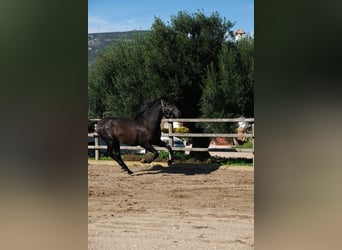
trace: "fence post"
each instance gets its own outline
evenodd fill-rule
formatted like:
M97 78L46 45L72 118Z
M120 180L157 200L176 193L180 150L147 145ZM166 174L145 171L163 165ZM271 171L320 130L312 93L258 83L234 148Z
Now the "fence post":
M99 160L99 149L97 148L99 145L99 138L96 134L96 136L94 136L95 144L95 159L96 161ZM95 124L95 132L96 130L97 124Z
M252 139L252 143L253 157L253 161L252 159L253 163L253 167L254 165L254 121L252 124L252 135L253 135Z
M169 146L172 147L173 147L173 135L172 137L173 129L173 122L168 122L168 130L169 142ZM171 160L171 156L169 153L169 160Z

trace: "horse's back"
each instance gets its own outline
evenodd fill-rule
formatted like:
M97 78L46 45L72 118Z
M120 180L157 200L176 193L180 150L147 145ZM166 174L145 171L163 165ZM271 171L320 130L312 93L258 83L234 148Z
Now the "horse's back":
M119 141L129 145L135 144L136 140L136 125L134 121L134 120L128 118L116 117L106 117L99 121L97 128L97 131L100 136L118 140Z
M124 118L123 118L111 116L112 117L106 117L100 120L97 125L98 128L106 125L108 122L112 122L119 119L126 119Z
M134 126L133 121L132 119L119 117L107 117L105 118L104 118L98 122L97 128L98 132L100 130L111 128L111 127L116 128L123 128L127 126Z

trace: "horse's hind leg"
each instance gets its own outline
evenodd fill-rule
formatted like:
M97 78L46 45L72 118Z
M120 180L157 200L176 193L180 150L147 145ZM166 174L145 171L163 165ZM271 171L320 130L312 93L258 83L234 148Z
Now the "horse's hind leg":
M114 140L113 141L108 148L108 153L112 159L113 158L121 167L121 168L125 170L129 174L133 174L133 173L127 166L124 162L121 157L120 150L120 145L118 141Z

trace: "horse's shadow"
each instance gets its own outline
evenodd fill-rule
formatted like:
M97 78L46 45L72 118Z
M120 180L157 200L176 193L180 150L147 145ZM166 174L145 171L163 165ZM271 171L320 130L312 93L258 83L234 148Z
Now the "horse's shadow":
M219 168L219 165L205 164L198 164L180 163L176 163L169 166L164 166L157 164L148 169L144 169L140 170L134 172L134 176L148 175L155 174L177 174L190 175L205 174L209 174L215 171Z

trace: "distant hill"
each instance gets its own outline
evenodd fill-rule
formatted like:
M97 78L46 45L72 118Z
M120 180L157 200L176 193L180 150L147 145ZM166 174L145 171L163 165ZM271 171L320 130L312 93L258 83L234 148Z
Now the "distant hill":
M133 30L135 31L120 32L116 32L96 33L92 33L88 34L88 63L90 64L94 62L96 55L102 51L105 47L114 43L120 39L130 39L132 38L134 34L141 34L149 32L150 31Z

